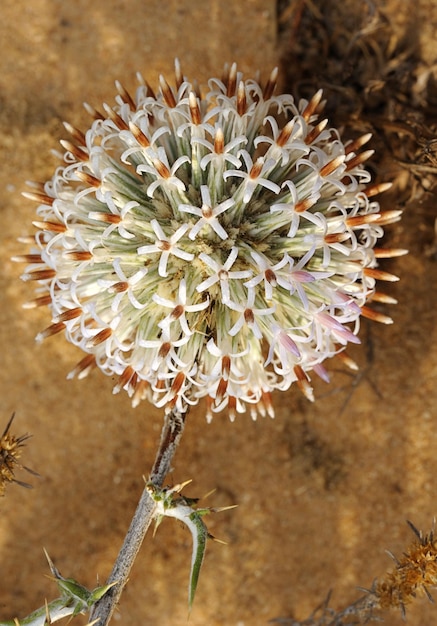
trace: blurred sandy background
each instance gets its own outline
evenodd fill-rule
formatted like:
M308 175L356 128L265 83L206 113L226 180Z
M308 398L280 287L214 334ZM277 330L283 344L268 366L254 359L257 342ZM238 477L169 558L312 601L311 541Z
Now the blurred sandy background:
M10 262L11 255L23 252L16 238L30 233L35 205L20 196L25 180L46 180L57 163L50 153L66 135L61 120L86 129L87 115L80 104L85 100L98 108L102 101L113 103L115 78L132 89L138 69L155 86L160 72L171 78L174 56L181 60L184 73L201 81L220 73L224 62L236 60L244 73L266 75L279 63L282 85L293 90L293 75L302 87L312 76L302 76L297 60L312 58L298 30L311 22L313 38L330 2L252 0L242 2L154 0L74 0L2 0L0 11L0 210L1 214L0 337L2 372L0 379L0 431L15 410L14 433L33 433L22 462L42 474L40 480L20 472L18 478L34 483L32 492L12 485L0 503L0 620L25 615L56 595L55 585L44 576L49 573L42 550L44 546L61 572L91 587L108 576L152 463L163 416L146 404L133 410L126 395L112 396L112 381L95 371L86 381L66 381L65 376L81 356L58 336L37 347L33 336L50 322L46 311L22 311L21 304L32 297L32 286L19 282L21 267ZM403 281L387 289L400 303L389 311L396 323L389 327L363 322L362 346L351 352L362 369L355 376L335 362L327 364L333 379L331 385L316 384L317 403L311 405L294 389L275 398L277 418L254 421L246 414L231 425L223 415L207 426L201 405L191 413L170 481L194 480L187 494L196 497L216 488L208 503L215 505L239 504L237 509L209 518L210 531L228 545L209 545L190 622L190 626L258 626L279 615L303 619L333 590L332 606L340 608L359 596L356 586L368 587L392 565L384 550L400 554L412 536L405 519L427 531L436 513L437 436L436 255L433 246L436 197L427 191L410 201L397 161L387 157L375 171L379 181L394 177L398 183L385 200L385 208L405 208L405 220L389 229L389 245L410 248L410 257L387 262L383 268L401 275ZM187 586L192 543L187 529L166 519L155 538L147 537L114 621L131 626L184 626L187 622ZM371 3L351 2L351 18L358 24L376 4L397 34L409 32L415 41L410 73L436 63L437 1L392 1ZM407 609L409 626L437 624L437 609L424 598ZM386 624L397 626L403 623L399 613L386 616ZM345 37L345 23L338 23L338 38ZM335 34L337 14L333 10L330 27ZM313 58L315 73L324 59ZM413 179L420 185L421 171Z

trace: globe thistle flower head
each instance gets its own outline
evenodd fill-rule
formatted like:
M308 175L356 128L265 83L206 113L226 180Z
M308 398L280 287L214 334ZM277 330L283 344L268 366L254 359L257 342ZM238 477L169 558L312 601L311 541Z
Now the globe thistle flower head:
M60 332L87 354L70 375L85 376L94 366L119 379L114 390L127 389L135 404L146 397L158 407L185 409L206 397L208 417L226 408L232 418L249 404L253 416L272 412L271 391L288 389L294 382L312 400L311 371L328 380L323 362L343 350L348 343L356 343L361 314L388 324L392 320L365 305L375 294L375 280L398 280L395 276L376 269L378 256L391 256L403 251L378 251L374 246L383 233L382 225L399 220L399 211L380 212L378 203L370 199L388 186L368 186L371 177L362 165L372 151L359 151L370 135L345 144L319 115L323 107L321 91L308 101L295 102L291 95L275 95L276 70L263 87L255 80L245 80L234 65L225 69L223 79L212 78L204 95L184 77L176 63L176 86L171 88L162 76L157 94L142 80L133 98L118 82L116 104L100 113L86 106L95 119L85 134L66 124L74 141L62 141L65 162L45 185L34 184L27 196L38 202L34 252L15 258L29 264L22 279L37 281L39 296L28 306L49 305L53 322L36 337L42 339Z

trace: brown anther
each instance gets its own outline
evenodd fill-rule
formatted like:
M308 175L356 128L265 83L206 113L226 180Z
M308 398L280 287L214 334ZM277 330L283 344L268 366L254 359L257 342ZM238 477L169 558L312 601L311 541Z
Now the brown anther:
M252 166L252 167L249 173L249 177L252 179L257 179L259 176L262 170L263 164L264 166L264 161L262 157L261 157L257 159L257 160Z
M223 154L224 150L224 136L222 128L218 128L215 135L214 140L214 152L217 154Z
M18 242L27 246L36 244L35 243L35 235L29 235L25 236L22 236L17 238L17 242Z
M339 155L330 161L322 167L319 173L321 177L326 177L333 173L339 166L343 164L345 157L344 155Z
M22 262L34 264L37 263L42 263L41 255L39 254L24 254L22 255L16 255L11 258L12 261L17 262Z
M246 113L247 107L246 89L243 81L240 81L238 86L237 95L237 112L239 116L243 116Z
M177 87L178 91L182 84L184 79L180 63L178 59L176 59L175 62L175 79L176 89Z
M17 238L17 242L26 246L27 246L31 245L32 247L37 239L37 238L35 234L31 235L23 236Z
M373 321L385 324L392 324L393 322L392 318L386 315L384 315L366 306L361 306L361 312L362 316Z
M269 283L274 286L276 286L277 282L277 278L275 273L274 272L274 271L269 268L267 269L266 269L264 274L267 281Z
M53 279L56 275L56 271L52 269L46 268L47 269L34 270L25 274L25 280L35 280L39 281Z
M231 359L228 355L224 355L222 358L221 363L221 369L223 377L228 377L231 369Z
M79 317L82 315L83 311L81 307L75 307L75 308L67 310L55 318L56 323L57 322L65 322Z
M173 310L171 313L171 317L175 320L179 319L183 314L185 309L184 310L184 306L180 304L178 304Z
M136 374L135 370L130 366L127 366L119 377L117 385L117 390L122 388L129 383L130 383L131 380Z
M182 372L178 372L178 373L175 377L171 386L171 390L175 396L176 395L179 394L185 381L185 374Z
M41 332L39 333L38 338L39 339L45 339L61 332L66 329L66 325L62 322L57 322L52 324Z
M134 395L137 388L138 382L138 375L136 371L132 368L129 366L125 369L130 369L131 371L131 376L128 381L123 384L127 385L127 391L129 395L130 396ZM126 376L128 375L127 373Z
M337 353L336 358L340 359L344 365L345 365L350 369L354 371L358 371L359 367L355 361L349 356L347 352L343 351ZM339 347L341 346L336 346Z
M400 221L402 213L402 211L400 210L391 210L383 212L382 212L378 221L378 225L386 225L394 223Z
M218 276L220 280L226 280L229 278L229 274L227 270L221 269L220 269L218 273Z
M124 103L128 104L129 108L133 111L137 110L136 109L136 106L131 96L130 95L120 82L117 80L115 83L116 88Z
M237 401L235 396L229 396L228 401L228 409L229 417L231 421L234 421L236 416L236 409Z
M47 206L52 206L55 198L49 196L45 193L34 192L30 191L30 192L25 191L21 193L24 197L30 200L43 204Z
M345 152L346 154L350 154L352 152L356 152L371 139L372 135L372 133L367 133L352 141L348 144L345 147Z
M108 116L114 123L119 130L124 131L129 129L128 123L125 122L120 115L109 106L107 104L103 104L103 107Z
M348 217L345 221L346 225L350 228L358 228L366 224L374 223L379 221L382 215L378 213L368 213L370 214L359 215Z
M195 94L192 92L190 92L189 97L189 105L191 116L191 117L193 124L197 125L201 124L201 120L202 121L200 108Z
M108 290L111 293L123 293L127 291L129 287L129 283L125 281L119 281L110 287Z
M229 77L229 64L227 63L225 63L223 67L222 75L221 76L221 80L225 86L227 85Z
M144 85L146 89L146 95L148 98L152 98L155 100L156 100L156 96L154 91L150 85L151 84L146 81L145 80Z
M362 164L366 161L374 154L375 150L368 150L358 154L357 155L346 162L346 171L349 171Z
M308 375L304 371L301 366L295 365L293 369L297 379L297 384L302 393L311 401L315 400L314 399L313 392Z
M87 261L92 259L93 257L92 253L88 251L68 251L63 254L64 258L69 259L67 260L82 261Z
M267 412L270 417L274 417L274 410L272 400L271 392L267 391L262 391L262 401Z
M263 90L263 99L266 100L270 99L272 97L274 90L276 86L278 73L278 69L277 67L272 70L272 71Z
M294 369L294 372L298 381L309 381L309 379L307 375L304 371L301 366L297 365L295 365L293 369Z
M81 171L76 171L75 174L77 178L91 187L95 187L96 188L100 186L101 184L101 180L91 174L87 172Z
M205 399L206 407L205 416L206 414L206 419L208 423L212 420L213 415L214 399L210 396L208 395Z
M137 372L135 371L134 370L128 384L128 394L130 395L134 395L136 391L137 390L139 377Z
M32 224L37 228L44 231L49 231L53 232L62 233L66 231L66 226L60 223L51 222L47 221L33 221Z
M295 123L294 119L291 119L281 130L281 131L278 136L276 142L277 146L282 147L287 143L291 135Z
M349 234L347 233L333 233L325 235L324 240L327 245L332 244L341 243L349 239Z
M129 122L129 128L135 138L140 145L145 148L149 148L150 146L150 142L146 136L140 128L132 122Z
M139 379L136 376L135 382L135 386L133 395L132 399L132 403L135 408L140 402L146 398L149 392L150 386L148 382L144 380Z
M111 328L105 328L96 334L87 344L91 347L95 347L108 340L111 336L113 332Z
M23 308L27 309L31 309L36 308L42 306L48 306L52 301L51 295L43 295L45 296L40 296L30 301L23 304Z
M364 191L365 195L369 198L384 192L391 188L393 183L389 182L384 182L386 183L381 183L377 184L367 187Z
M373 278L376 280L380 280L390 282L395 282L399 280L399 277L390 273L374 268L365 268L363 271L364 275L368 277Z
M92 212L91 214L90 212L90 217L94 220L110 224L119 224L122 220L121 216L116 214L111 213L97 212Z
M200 102L202 99L202 95L201 88L197 79L194 79L191 84L193 91Z
M231 97L234 96L236 88L237 72L237 64L233 63L230 68L228 75L227 80L225 84L227 89L226 94L227 97Z
M304 141L306 145L309 145L315 141L326 127L328 123L328 119L324 119L311 130L306 137Z
M301 115L307 123L316 111L322 99L323 91L319 90L311 99L306 106L304 110Z
M157 243L158 248L162 251L167 251L171 250L171 243L167 241L159 240Z
M84 133L67 122L63 122L64 126L67 131L79 145L84 146L86 146L86 140L85 135Z
M225 395L227 390L228 384L228 380L221 378L217 387L216 394L216 403L220 403Z
M152 159L153 164L158 174L161 178L167 179L171 177L171 174L169 170L165 164L160 160L155 158L156 159Z
M381 292L376 291L371 295L370 300L371 301L379 302L385 304L397 304L398 301L394 298L393 297Z
M103 120L105 119L103 115L97 110L93 107L87 103L85 102L83 105L88 114L95 120Z
M93 368L97 366L96 360L94 354L87 354L75 367L69 374L68 377L71 378L76 375L79 379L85 378Z
M162 359L165 359L169 353L171 349L171 343L169 342L164 342L161 346L158 353L158 357Z
M163 76L161 75L159 78L160 87L164 100L168 107L175 108L177 103L171 88Z
M255 322L255 317L252 309L245 309L244 313L243 314L245 322L249 325L253 325Z
M206 219L210 219L212 216L213 218L213 212L212 208L207 205L203 205L201 209L202 213L202 216Z
M374 248L373 250L375 258L388 258L399 257L408 254L408 250L404 249L388 248Z
M60 140L60 143L65 150L69 152L74 156L77 161L81 161L85 162L89 160L89 156L88 152L66 140Z
M149 97L156 101L156 96L154 91L150 84L144 79L140 73L139 74L138 72L137 77L139 80L140 84L144 85L146 89L146 97Z
M45 189L46 183L41 181L26 181L26 185L31 188L36 192L41 193L45 193Z
M178 395L175 395L166 403L165 408L165 413L166 415L173 411L177 403L178 397Z
M316 202L316 200L312 198L307 198L303 200L302 200L297 203L296 203L294 208L295 212L300 213L305 211L312 207Z

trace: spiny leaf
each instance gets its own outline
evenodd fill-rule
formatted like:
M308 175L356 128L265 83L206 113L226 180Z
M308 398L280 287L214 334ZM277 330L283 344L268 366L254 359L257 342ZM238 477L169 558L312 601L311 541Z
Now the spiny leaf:
M46 551L44 550L53 579L56 581L61 592L61 597L54 600L49 603L46 600L44 606L35 611L21 620L15 619L0 623L0 626L48 626L64 618L69 616L73 617L79 614L84 613L92 607L110 588L116 584L116 581L110 584L97 587L91 591L71 578L63 578ZM99 620L95 620L86 626L92 626L97 624Z
M208 531L206 526L202 518L207 514L214 512L219 512L233 508L237 505L233 505L224 507L196 509L191 505L196 503L199 499L187 498L182 496L174 497L175 494L179 494L185 486L192 481L187 481L169 489L158 489L149 483L148 488L149 492L157 504L157 508L155 516L155 532L164 517L173 517L179 520L186 525L192 536L193 543L188 596L188 603L190 613L192 608L205 553L207 540L209 538L215 539Z

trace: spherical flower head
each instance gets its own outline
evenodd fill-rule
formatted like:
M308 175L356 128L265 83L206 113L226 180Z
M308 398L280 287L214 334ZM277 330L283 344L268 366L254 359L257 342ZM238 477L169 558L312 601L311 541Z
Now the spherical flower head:
M385 186L365 187L371 178L362 165L372 152L358 152L370 135L345 144L319 115L323 107L321 91L308 101L295 102L291 95L274 95L276 71L263 87L255 80L244 80L235 65L225 70L223 79L212 79L204 96L184 77L176 63L176 85L173 89L161 76L158 95L142 80L133 98L119 84L115 107L104 106L104 115L90 109L95 119L85 134L66 124L74 142L61 142L65 150L64 163L44 186L35 184L28 196L38 202L35 242L37 249L16 259L30 263L23 278L38 281L39 293L33 305L49 305L53 323L38 336L39 340L60 332L87 354L71 373L84 377L93 366L118 379L115 391L125 387L136 404L147 396L156 406L183 411L206 396L208 416L227 408L231 418L250 404L252 415L272 413L271 392L276 389L285 390L295 381L311 400L310 372L328 378L322 362L343 350L348 343L358 343L359 318L363 314L387 323L392 320L364 306L375 293L375 279L393 280L397 278L376 268L375 242L383 235L382 225L399 219L399 211L380 213L378 203L369 199Z

